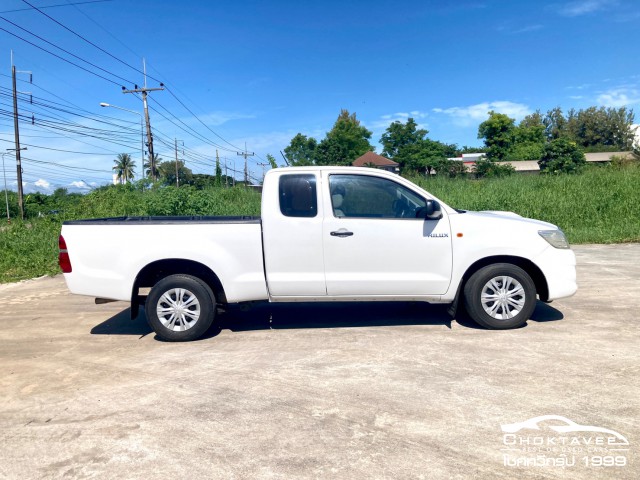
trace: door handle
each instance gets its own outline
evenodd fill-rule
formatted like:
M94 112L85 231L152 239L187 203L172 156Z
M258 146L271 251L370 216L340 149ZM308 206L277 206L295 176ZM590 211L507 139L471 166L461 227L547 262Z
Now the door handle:
M345 237L353 236L355 234L352 232L348 231L345 229L341 229L339 230L330 232L331 237L332 236L344 238Z

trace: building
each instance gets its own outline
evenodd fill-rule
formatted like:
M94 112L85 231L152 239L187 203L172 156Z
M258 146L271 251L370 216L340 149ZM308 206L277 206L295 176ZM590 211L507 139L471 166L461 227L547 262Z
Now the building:
M399 164L383 156L377 154L374 152L370 151L355 160L352 164L352 166L359 167L367 167L376 168L395 173L399 173Z
M631 152L595 152L591 153L585 153L585 159L587 163L606 163L610 162L613 156L628 158L633 156ZM516 173L538 173L540 170L537 160L522 160L518 161L503 161L495 163L502 165L510 165L514 168ZM475 162L482 158L484 154L479 153L475 154L464 154L460 157L448 159L452 161L462 161L466 168L467 172L474 172Z

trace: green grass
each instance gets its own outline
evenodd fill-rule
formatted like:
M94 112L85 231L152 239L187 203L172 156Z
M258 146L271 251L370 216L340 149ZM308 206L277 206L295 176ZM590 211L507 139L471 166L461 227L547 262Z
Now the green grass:
M543 176L533 175L515 175L506 178L479 180L436 178L411 179L453 207L472 210L504 210L513 211L521 215L554 223L565 231L571 243L616 243L640 241L640 168L633 166L625 169L605 168L590 168L580 175ZM59 273L57 262L57 239L62 221L75 219L135 215L260 215L260 197L258 193L242 188L196 190L192 188L165 188L142 192L126 187L116 187L95 191L85 196L37 197L27 202L27 211L36 216L38 212L59 211L57 215L31 218L23 222L15 221L9 225L0 226L0 282L10 282L43 275Z
M125 187L116 187L97 190L83 196L77 196L38 198L40 203L26 201L27 211L36 216L23 221L15 220L16 212L12 212L14 217L9 225L0 224L0 283L12 282L33 277L60 273L57 261L58 249L58 238L63 220L124 216L169 215L244 215L256 216L260 214L260 196L257 192L239 187L227 189L221 188L216 189L196 190L192 188L162 188L143 192ZM57 214L38 217L38 213L48 212L56 210Z
M58 237L60 230L60 221L45 219L29 222L15 222L8 226L0 226L0 283L11 282L33 277L60 273L57 263L58 245Z
M470 210L501 210L512 211L526 217L542 220L558 225L567 235L571 243L619 243L640 241L640 168L634 167L619 170L605 167L593 167L578 175L515 175L505 178L477 180L438 178L413 180L428 191L453 207Z

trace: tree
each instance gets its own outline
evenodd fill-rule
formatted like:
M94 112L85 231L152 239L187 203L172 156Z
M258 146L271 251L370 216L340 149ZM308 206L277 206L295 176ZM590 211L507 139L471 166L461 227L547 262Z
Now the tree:
M564 138L559 138L546 143L542 156L538 163L542 173L552 174L567 173L577 173L586 163L585 157L583 152L576 143Z
M149 160L145 161L143 165L145 170L145 176L152 178L159 178L158 167L161 162L162 164L162 158L159 157L159 154L154 153L153 155L155 170L156 171L152 172L151 163Z
M577 145L592 151L605 150L611 151L618 150L627 151L632 148L634 136L633 126L634 120L634 114L632 110L628 110L624 107L618 108L592 107L577 111L572 109L564 116L560 107L548 111L543 120L545 127L546 137L550 140L561 138L565 138L576 143Z
M164 184L169 186L176 185L176 161L172 160L170 161L164 161L158 164L158 171L160 179ZM190 183L193 178L193 173L189 168L185 166L183 161L178 160L177 164L178 172L178 183L184 185Z
M456 156L456 146L445 144L439 141L424 138L412 146L405 147L400 154L397 161L405 166L405 168L417 172L426 172L429 176L433 170L442 171L443 162L449 162L448 158ZM450 164L446 169L452 172Z
M120 153L114 161L115 164L113 168L116 171L117 177L121 184L126 184L130 180L134 178L135 161L133 161L130 155L126 153Z
M570 130L576 132L570 138L583 147L614 147L620 150L626 151L631 149L634 137L633 126L634 115L632 111L627 111L625 107L619 108L589 107L576 113L567 122L574 127Z
M474 153L486 153L486 147L474 147L464 145L464 146L460 147L454 146L457 148L456 149L453 156L459 156L463 154Z
M315 159L315 163L318 165L337 165L348 166L351 162L348 161L348 156L349 154L347 145L341 143L339 139L335 137L327 137L321 141L316 150Z
M68 194L68 189L64 187L59 187L55 189L52 195L54 197L59 198L63 198L67 196Z
M216 155L216 159L215 180L215 184L218 186L222 185L222 170L220 164L219 158Z
M269 164L272 169L278 168L275 157L273 155L269 154L266 155L266 160L267 160Z
M424 129L419 129L417 124L413 118L408 118L404 124L399 121L395 121L391 123L381 137L380 142L383 146L382 154L395 161L395 157L402 152L405 147L416 144L423 140L429 132Z
M515 120L503 114L490 111L488 119L480 124L478 131L478 138L483 139L487 148L486 157L492 161L498 161L504 159L513 145L515 139L514 128Z
M311 137L309 138L299 132L291 141L289 145L284 150L285 155L290 165L295 166L306 166L315 164L315 160L316 150L318 146L318 143L315 138Z
M223 175L219 178L220 184L218 184L218 180L215 175L207 174L192 174L191 179L184 181L188 184L192 186L197 190L202 190L207 188L216 187L220 185L224 185L229 186L233 185L233 178L229 176ZM175 166L174 168L174 176L175 174ZM183 183L181 179L181 186ZM175 185L175 179L173 184ZM185 177L188 178L188 175Z
M351 165L353 161L368 151L374 151L373 146L368 142L373 133L360 124L356 117L356 113L350 114L347 109L342 109L332 129L327 133L325 138L319 143L316 153L316 164L323 165Z
M505 157L506 160L540 160L546 139L543 118L539 111L537 111L525 117L513 130L514 136L513 145Z
M514 130L515 141L518 143L544 143L546 139L545 134L545 128L542 116L538 110L534 113L525 117Z
M428 131L424 129L419 129L417 124L413 118L408 118L406 123L395 121L391 123L382 136L380 142L383 146L383 154L391 158L400 165L401 171L425 172L429 173L440 166L441 171L441 161L456 155L457 146L453 145L447 145L441 142L432 140L426 137Z
M566 130L567 122L560 107L555 107L547 112L543 120L543 123L545 127L545 134L548 140L556 139L566 135Z

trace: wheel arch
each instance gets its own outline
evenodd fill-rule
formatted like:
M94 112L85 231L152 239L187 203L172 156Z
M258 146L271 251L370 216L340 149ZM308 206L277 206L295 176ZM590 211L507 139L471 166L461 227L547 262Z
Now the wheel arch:
M506 255L497 255L483 258L475 262L466 270L458 287L455 299L449 311L449 314L456 315L460 297L468 280L474 273L487 266L499 263L506 263L515 265L523 269L532 279L536 288L536 292L542 301L547 301L549 295L549 291L547 281L541 269L535 263L528 259L522 257Z
M170 275L179 274L186 274L194 276L206 283L213 292L216 298L217 303L227 303L226 296L223 285L220 279L211 268L201 263L191 260L174 258L176 259L166 259L155 261L142 268L135 278L131 294L131 318L137 317L142 297L139 293L140 288L152 287L160 280Z

